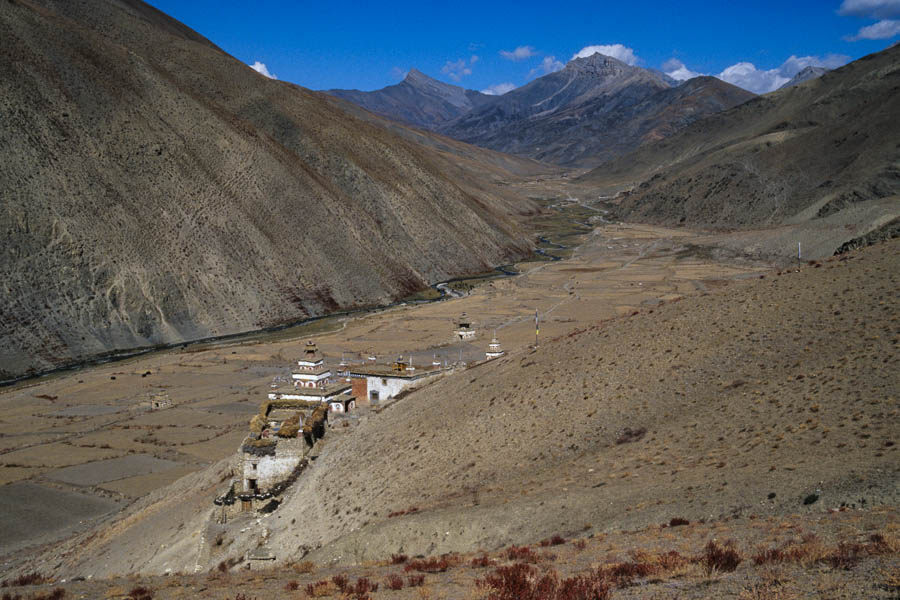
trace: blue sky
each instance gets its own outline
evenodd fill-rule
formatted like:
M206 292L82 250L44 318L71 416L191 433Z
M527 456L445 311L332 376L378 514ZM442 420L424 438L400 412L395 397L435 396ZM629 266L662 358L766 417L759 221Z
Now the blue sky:
M886 47L900 39L900 0L792 0L748 2L570 2L563 4L548 2L368 2L260 0L255 2L220 0L149 0L152 5L182 21L242 61L281 79L314 89L345 88L372 90L398 82L411 66L435 78L472 89L501 91L519 86L548 71L558 69L580 51L591 46L638 66L662 69L682 79L695 74L712 74L757 92L773 88L807 64L835 67Z

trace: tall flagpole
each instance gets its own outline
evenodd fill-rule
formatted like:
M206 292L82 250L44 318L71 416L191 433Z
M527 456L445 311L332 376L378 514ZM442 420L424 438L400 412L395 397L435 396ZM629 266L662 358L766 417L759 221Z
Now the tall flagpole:
M538 311L536 308L535 313L535 347L538 347L539 327L539 320Z

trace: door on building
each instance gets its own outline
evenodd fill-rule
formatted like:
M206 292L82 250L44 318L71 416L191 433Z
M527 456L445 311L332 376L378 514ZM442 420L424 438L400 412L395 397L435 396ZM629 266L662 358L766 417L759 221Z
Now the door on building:
M371 390L369 399L371 404L377 404L379 400L379 392L376 390Z
M249 489L254 493L258 493L257 480L255 479L249 479Z

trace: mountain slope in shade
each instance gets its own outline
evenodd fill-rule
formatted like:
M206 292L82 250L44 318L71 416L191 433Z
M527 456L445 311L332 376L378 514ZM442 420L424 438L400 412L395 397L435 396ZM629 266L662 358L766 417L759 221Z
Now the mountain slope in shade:
M667 139L642 147L583 176L580 181L605 194L630 189L618 208L619 217L645 222L678 223L720 228L752 228L806 224L815 229L816 239L828 239L832 252L844 243L888 224L900 214L900 143L900 46L862 58L813 80L757 98L735 108L699 121Z
M370 92L337 89L327 90L327 93L354 103L374 113L430 130L436 129L490 100L491 96L436 80L412 68L401 83Z
M820 77L829 71L827 68L814 66L807 66L800 71L789 81L779 88L780 89L791 87L808 80Z
M754 94L709 77L699 78L674 87L668 78L657 72L628 65L608 56L595 54L590 57L575 59L560 71L546 75L472 110L444 128L442 132L452 137L484 147L558 164L574 166L591 166L632 150L647 140L665 136L695 120L747 101Z
M5 302L0 321L0 380L114 352L256 329L348 307L382 303L451 276L483 269L528 253L512 214L531 205L461 170L447 177L448 156L341 111L329 97L261 76L182 25L138 0L101 0L89 3L44 0L4 3L0 15L0 146L5 151L0 167L0 229L4 236L0 267Z

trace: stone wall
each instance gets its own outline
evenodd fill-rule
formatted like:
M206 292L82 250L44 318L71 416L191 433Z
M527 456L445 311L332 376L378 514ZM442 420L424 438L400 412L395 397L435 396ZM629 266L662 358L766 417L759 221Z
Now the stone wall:
M294 438L278 439L274 456L266 456L258 457L242 452L241 466L242 480L239 485L239 491L250 492L250 480L255 478L258 491L264 492L273 485L287 478L307 452L308 447L302 437Z

